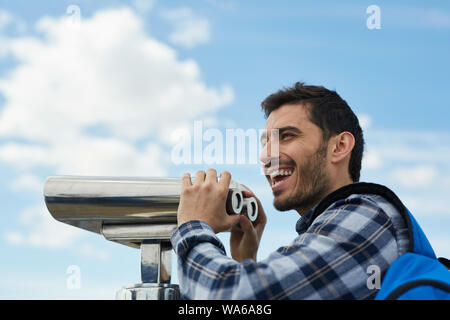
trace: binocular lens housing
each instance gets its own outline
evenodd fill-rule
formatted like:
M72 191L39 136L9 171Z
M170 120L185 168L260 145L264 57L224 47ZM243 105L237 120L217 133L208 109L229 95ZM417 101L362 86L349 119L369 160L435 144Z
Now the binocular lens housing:
M44 195L46 204L49 211L56 220L87 230L101 234L111 226L124 225L158 225L165 226L163 230L171 230L170 226L177 226L177 211L180 199L182 182L181 178L143 178L109 177L59 176L48 177L44 186ZM228 214L246 214L253 223L256 219L258 212L257 200L253 198L244 198L243 193L244 187L232 180L226 203L226 210Z

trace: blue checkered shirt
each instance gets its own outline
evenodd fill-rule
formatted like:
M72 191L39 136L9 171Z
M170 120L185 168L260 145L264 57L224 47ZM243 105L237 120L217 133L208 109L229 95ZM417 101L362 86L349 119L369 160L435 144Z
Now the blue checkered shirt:
M372 299L379 290L372 279L374 270L380 270L380 278L393 261L406 251L408 246L408 233L405 222L399 212L381 196L369 194L355 194L335 202L311 222L313 209L300 218L296 226L297 236L291 244L280 248L258 263L251 259L246 259L239 263L226 255L224 246L207 223L197 220L187 222L177 228L172 235L171 242L178 257L178 275L181 294L184 299Z

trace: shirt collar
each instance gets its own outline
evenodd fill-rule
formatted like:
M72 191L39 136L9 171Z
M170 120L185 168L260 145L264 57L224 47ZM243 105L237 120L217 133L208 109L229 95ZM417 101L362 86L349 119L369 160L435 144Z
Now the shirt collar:
M314 210L318 209L320 214L324 208L318 208L320 204L326 203L326 208L333 202L338 201L334 198L337 196L339 197L337 199L341 198L341 193L342 195L343 190L347 190L353 188L356 186L367 185L363 183L353 183L346 186L340 188L332 192L320 201L311 209L297 221L296 226L296 230L298 234L302 234L306 231L313 221L310 221L318 216L314 214ZM329 203L326 201L332 201Z
M316 205L305 214L299 218L299 219L296 224L296 231L299 235L305 232L309 226L313 215L314 209L315 209L317 205Z

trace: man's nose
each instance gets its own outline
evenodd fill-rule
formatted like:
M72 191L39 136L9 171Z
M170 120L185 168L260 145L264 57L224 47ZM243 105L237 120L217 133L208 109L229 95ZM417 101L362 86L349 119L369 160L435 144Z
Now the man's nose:
M261 151L260 156L259 154L259 159L264 166L270 162L270 158L269 149L268 147L269 143L267 143L263 148Z
M279 161L279 151L278 144L272 144L271 142L267 142L261 151L259 158L264 167L268 167L273 166Z

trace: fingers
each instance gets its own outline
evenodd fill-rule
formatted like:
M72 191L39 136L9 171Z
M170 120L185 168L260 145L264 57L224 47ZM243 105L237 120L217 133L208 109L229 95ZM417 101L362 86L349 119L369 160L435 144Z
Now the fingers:
M194 185L202 184L204 182L217 183L218 179L217 178L217 172L215 169L211 168L209 168L206 172L202 170L198 171L197 171L195 180Z
M231 181L231 174L227 171L222 171L220 175L219 185L220 185L224 188L228 189Z
M230 230L236 230L240 231L239 229L240 215L228 215L227 219L229 220Z
M247 233L253 232L254 228L252 223L245 215L241 215L239 221L241 229L245 234L249 234Z
M261 220L265 220L266 218L264 211L263 209L262 211L262 205L260 201L252 191L250 191L250 189L244 185L241 186L245 186L243 187L247 188L247 190L243 190L242 193L245 199L246 198L253 197L257 201L258 207L258 217L255 223L257 223ZM259 216L261 215L262 217L260 220ZM260 212L261 214L259 214Z
M256 197L254 193L249 191L243 190L242 192L243 196L247 198L249 197L253 197L257 198Z
M211 168L209 168L206 173L206 175L205 182L216 183L217 183L217 171L215 169Z
M227 171L222 171L220 175L220 180L219 182L217 176L217 172L214 168L209 168L206 172L202 170L198 171L197 172L195 178L194 185L202 184L204 182L208 182L212 183L215 182L227 187L228 189L231 179L231 174ZM189 178L184 176L188 175L190 180L190 175L189 173L184 173L183 178L183 179L188 179ZM183 180L183 182L187 184L188 183Z
M194 180L194 185L199 185L203 183L205 179L206 173L202 170L198 171L197 170L195 181Z
M182 177L182 187L185 187L192 186L192 183L190 173L184 173Z

